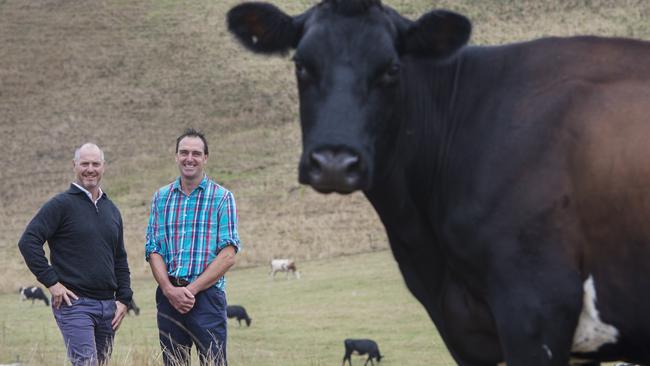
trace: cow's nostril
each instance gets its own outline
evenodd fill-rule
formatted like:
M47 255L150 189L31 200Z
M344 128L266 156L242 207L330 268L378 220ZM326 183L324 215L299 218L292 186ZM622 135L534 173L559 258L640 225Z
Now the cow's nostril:
M332 159L331 158L331 154L322 153L318 152L314 152L310 154L310 162L311 170L314 172L320 172L323 168L327 166Z
M364 176L365 172L361 157L356 153L347 149L319 149L309 153L306 163L303 167L301 173L301 181L310 184L316 189L322 192L330 192L334 191L342 193L348 193L361 188L364 180Z
M358 173L360 170L360 160L358 156L356 155L348 155L342 158L342 166L346 173Z

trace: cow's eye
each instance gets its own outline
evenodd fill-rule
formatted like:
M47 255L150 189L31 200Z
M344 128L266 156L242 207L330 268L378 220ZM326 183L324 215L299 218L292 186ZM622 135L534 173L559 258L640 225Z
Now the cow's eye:
M401 68L400 64L396 63L393 63L388 69L386 72L387 75L391 77L397 77L399 74Z
M390 85L395 83L399 78L401 67L402 66L398 63L392 63L391 65L387 67L381 75L380 79L380 83L384 84L385 85Z

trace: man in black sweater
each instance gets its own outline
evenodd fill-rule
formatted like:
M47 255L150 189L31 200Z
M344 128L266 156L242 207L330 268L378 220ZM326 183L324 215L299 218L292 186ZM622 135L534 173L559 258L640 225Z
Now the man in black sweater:
M18 244L26 263L39 282L48 288L52 296L52 309L66 346L68 357L73 365L94 365L107 363L111 353L114 335L126 313L132 294L130 286L130 275L123 238L123 226L120 212L99 186L105 167L103 152L94 144L88 142L75 151L74 164L75 180L68 190L57 195L45 203L28 225ZM46 258L43 246L47 241L50 251L50 264Z

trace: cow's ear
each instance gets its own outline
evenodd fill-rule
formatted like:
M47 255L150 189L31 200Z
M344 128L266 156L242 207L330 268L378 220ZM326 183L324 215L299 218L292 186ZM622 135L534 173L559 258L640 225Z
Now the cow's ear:
M467 43L471 33L471 22L465 17L456 13L444 10L434 10L422 16L416 21L411 23L401 36L401 40L400 49L402 53L428 57L443 58L450 56Z
M304 20L304 16L291 17L273 5L268 3L248 2L233 7L227 14L228 30L233 33L242 44L254 52L261 53L285 53L296 46L301 37Z

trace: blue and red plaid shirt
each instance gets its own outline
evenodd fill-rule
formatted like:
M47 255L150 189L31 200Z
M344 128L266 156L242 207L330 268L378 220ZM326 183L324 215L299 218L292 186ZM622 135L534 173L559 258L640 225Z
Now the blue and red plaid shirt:
M187 280L193 282L215 258L221 249L229 245L233 245L237 253L240 249L240 242L237 230L237 215L234 197L232 193L205 176L197 188L187 195L182 191L179 178L172 183L159 189L153 196L149 221L146 235L145 258L149 260L151 253L159 253L163 258L170 276ZM225 277L221 277L214 286L225 291Z

